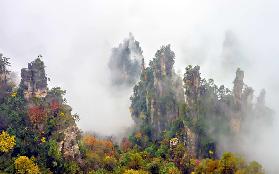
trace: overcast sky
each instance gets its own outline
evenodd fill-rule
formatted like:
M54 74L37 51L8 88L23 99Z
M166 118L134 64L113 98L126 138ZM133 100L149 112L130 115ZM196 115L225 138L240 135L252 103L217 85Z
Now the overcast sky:
M0 0L1 13L0 18L0 52L11 59L13 70L19 73L21 67L26 67L28 63L41 54L46 65L46 71L51 80L50 86L60 86L67 90L67 98L74 111L79 114L81 119L79 126L84 130L89 130L109 134L118 132L132 124L129 114L129 97L131 89L123 91L112 91L109 84L107 63L111 52L111 48L116 46L132 32L142 48L144 57L148 60L153 57L157 49L164 44L170 44L176 55L176 70L184 74L184 69L187 64L200 64L203 77L216 79L216 83L230 86L234 77L234 70L225 70L222 61L223 42L228 31L232 32L234 45L237 53L234 62L231 67L241 67L245 72L245 82L254 87L256 96L261 88L265 88L267 92L267 103L274 109L278 108L277 100L279 93L277 89L279 85L278 69L279 65L279 25L278 21L279 13L279 1L275 0L174 0L167 1L159 0L78 0ZM274 135L278 138L279 132L277 128Z

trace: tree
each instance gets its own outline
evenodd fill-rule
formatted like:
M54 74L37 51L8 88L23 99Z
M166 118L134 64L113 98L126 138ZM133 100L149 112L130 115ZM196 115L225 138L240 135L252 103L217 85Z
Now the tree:
M115 153L115 149L113 144L111 140L106 140L99 139L94 136L89 134L85 134L82 139L83 146L85 147L85 157L86 169L96 170L97 169L105 167L106 169L111 170L116 166Z
M140 153L139 153L132 151L127 152L129 153L122 154L122 157L120 159L120 163L125 166L129 168L130 169L140 170L141 169L144 167L144 161Z
M30 107L28 110L28 115L30 120L33 124L40 123L45 119L47 113L46 112L44 108L40 106L33 106L35 107Z
M231 153L227 152L228 153L224 153L221 160L220 161L220 172L223 174L234 174L236 170L237 164L237 160L235 156Z

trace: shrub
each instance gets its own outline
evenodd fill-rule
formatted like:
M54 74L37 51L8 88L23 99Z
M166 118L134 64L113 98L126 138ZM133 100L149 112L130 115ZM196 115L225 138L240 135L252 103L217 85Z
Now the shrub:
M0 151L3 152L7 152L14 148L15 144L16 146L15 136L10 136L6 131L2 131L2 133L0 135Z
M39 174L40 172L39 167L35 164L33 160L28 158L29 157L24 156L20 156L15 160L14 164L15 164L16 173L21 174Z

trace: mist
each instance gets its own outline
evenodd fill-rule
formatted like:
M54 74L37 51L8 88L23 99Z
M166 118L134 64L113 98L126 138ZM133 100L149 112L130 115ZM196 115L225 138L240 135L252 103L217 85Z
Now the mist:
M111 82L112 86L124 86L122 87L129 86L133 86L139 79L139 78L141 71L141 62L143 58L142 53L142 51L139 45L139 42L135 40L132 34L130 32L129 37L129 38L124 40L118 47L112 49L112 51L108 65L110 72Z
M67 0L58 1L12 0L0 0L1 11L0 20L0 53L11 58L12 68L19 75L21 68L41 54L45 63L47 75L51 79L49 87L60 86L67 91L66 97L73 108L80 116L79 127L85 131L93 131L104 135L119 134L133 125L129 110L130 103L129 98L132 92L132 85L119 90L112 87L110 71L108 65L111 55L111 49L118 46L128 36L129 32L133 33L141 48L146 61L153 58L156 51L162 45L170 44L176 55L175 69L183 74L187 64L197 64L201 66L202 74L207 78L213 78L217 84L223 84L231 88L235 72L235 67L239 67L245 71L245 83L253 87L257 96L263 87L266 91L266 104L278 114L279 83L278 79L279 53L279 25L277 21L279 1L273 0L261 0L233 1L221 0L205 1L195 0L179 1L146 0L138 1L134 0L104 1L90 0L81 1ZM278 149L279 121L277 114L275 114L272 127L262 127L261 124L257 125L257 137L246 137L247 142L243 142L248 158L261 162L269 172L279 171L276 163L279 159Z

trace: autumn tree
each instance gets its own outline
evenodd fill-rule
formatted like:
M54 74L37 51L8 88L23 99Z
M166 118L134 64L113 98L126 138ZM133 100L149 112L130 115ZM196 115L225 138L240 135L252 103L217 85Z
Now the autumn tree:
M40 123L45 119L47 113L46 113L45 109L41 106L34 106L29 108L28 109L28 115L30 120L33 124Z
M231 153L224 153L221 160L220 161L220 167L219 169L221 173L226 174L234 174L236 172L237 166L237 158Z
M116 165L115 152L116 154L113 142L109 139L99 139L94 136L95 135L85 134L82 138L82 143L86 150L85 151L85 161L87 165L86 169L96 169L104 167L108 170L112 170Z

